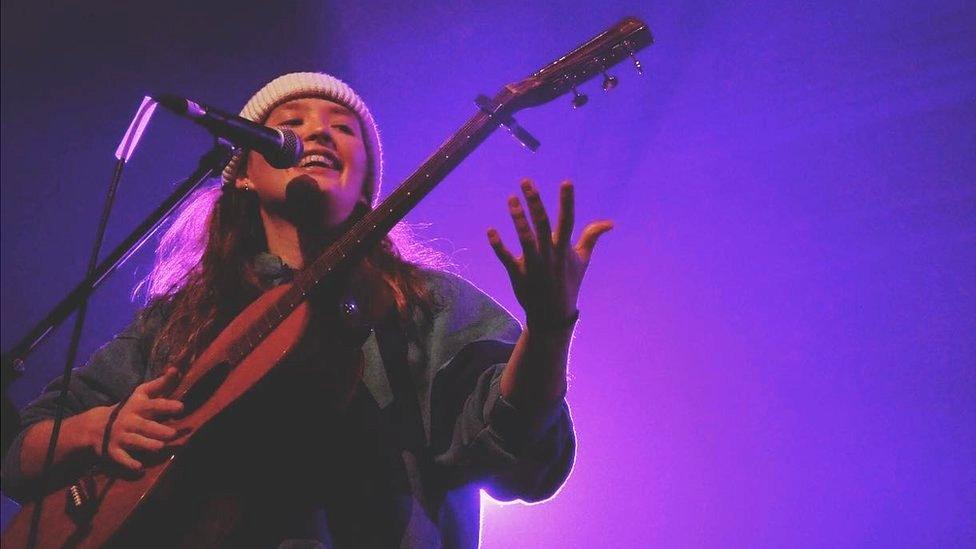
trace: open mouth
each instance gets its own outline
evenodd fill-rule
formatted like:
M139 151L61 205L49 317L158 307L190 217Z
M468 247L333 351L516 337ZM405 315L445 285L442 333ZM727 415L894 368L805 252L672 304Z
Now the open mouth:
M319 168L337 171L341 171L343 166L338 157L332 151L325 150L317 151L307 152L303 157L298 167L306 169Z

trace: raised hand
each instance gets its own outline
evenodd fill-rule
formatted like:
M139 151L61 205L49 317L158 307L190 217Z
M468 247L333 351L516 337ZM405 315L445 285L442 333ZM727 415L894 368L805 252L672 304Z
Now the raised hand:
M549 219L538 191L532 181L525 179L520 184L528 207L531 223L527 218L521 201L514 195L509 198L508 205L522 248L522 255L518 257L508 250L494 227L488 230L489 242L509 274L516 297L526 312L526 322L530 331L547 331L571 328L578 313L577 304L580 287L594 248L600 236L614 227L610 220L595 221L587 225L574 246L570 244L574 223L574 187L568 180L560 186L560 210L556 230L552 231Z

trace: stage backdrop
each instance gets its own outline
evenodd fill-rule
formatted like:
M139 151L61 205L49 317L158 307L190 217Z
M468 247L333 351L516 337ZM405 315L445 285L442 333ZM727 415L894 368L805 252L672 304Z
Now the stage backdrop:
M524 176L537 180L551 209L561 179L577 182L578 219L612 218L618 226L599 244L584 286L568 391L579 443L574 471L558 497L536 506L485 504L482 520L484 547L971 546L976 543L976 44L973 2L510 1L482 2L65 2L10 0L2 7L2 345L6 350L81 277L113 162L112 153L143 95L166 90L235 111L264 81L289 70L325 70L345 78L367 99L380 125L387 155L386 192L399 183L474 110L473 98L530 73L626 15L641 16L654 31L658 43L640 55L643 77L626 64L612 70L621 85L605 94L596 81L581 87L590 104L573 111L568 96L519 118L543 145L532 155L501 131L489 138L408 220L430 224L424 235L453 258L459 272L520 315L506 276L486 243L485 229L494 225L515 244L504 202ZM165 113L158 113L124 178L107 237L112 247L171 191L210 144L202 131ZM94 297L81 349L85 357L129 321L139 305L128 296L151 262L148 248L135 255ZM14 399L23 405L60 369L68 330L62 329L29 359L29 373L14 388ZM16 508L4 501L4 523Z

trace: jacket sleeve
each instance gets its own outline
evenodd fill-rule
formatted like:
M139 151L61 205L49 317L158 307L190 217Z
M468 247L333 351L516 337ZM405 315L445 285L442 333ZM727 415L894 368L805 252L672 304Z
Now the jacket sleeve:
M575 438L568 406L564 399L543 413L543 418L530 418L500 395L501 375L521 332L518 322L503 308L464 279L444 275L436 286L442 306L434 317L428 353L436 372L431 390L431 439L437 464L448 469L458 482L474 482L480 484L494 499L507 500L541 501L555 494L569 475L575 454Z
M65 419L95 407L109 405L120 401L142 382L146 369L146 351L149 336L158 320L144 312L131 324L96 352L85 365L74 370L71 377L65 400ZM28 428L36 423L54 419L57 413L59 395L62 387L62 377L58 376L46 386L41 394L20 411L20 431L5 455L0 470L4 492L10 495L22 494L27 485L23 477L20 459L24 437Z

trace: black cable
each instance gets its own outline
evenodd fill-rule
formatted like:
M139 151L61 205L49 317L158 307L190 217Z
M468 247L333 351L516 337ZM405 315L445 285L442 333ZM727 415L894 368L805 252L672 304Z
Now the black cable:
M236 151L231 144L221 139L216 139L213 148L201 157L194 173L179 185L177 190L118 247L106 261L110 266L99 265L98 260L108 219L124 166L125 160L120 159L116 166L106 199L84 282L68 297L77 304L77 313L62 378L62 386L58 398L55 418L40 481L40 494L33 510L27 544L28 549L32 549L36 546L43 501L49 490L52 465L61 425L64 418L64 410L74 363L76 359L83 324L86 316L88 299L95 286L116 267L127 259L161 224L164 218L177 209L203 181L218 176ZM105 272L93 283L88 285L103 268Z
M56 414L41 475L40 496L37 500L32 515L27 545L28 549L32 549L36 546L38 530L44 499L52 481L50 477L61 426L63 422L67 395L73 368L77 354L90 296L86 296L80 303L77 311L61 380L62 386L58 397ZM105 232L125 163L125 159L119 159L116 164L106 197L93 244L86 273L86 279L92 277L97 267Z

